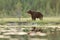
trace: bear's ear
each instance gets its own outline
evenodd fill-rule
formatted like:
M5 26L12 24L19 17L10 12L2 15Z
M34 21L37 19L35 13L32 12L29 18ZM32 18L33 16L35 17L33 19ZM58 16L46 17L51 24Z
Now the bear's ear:
M29 13L32 11L30 10L28 11L26 12Z
M28 11L31 12L31 10Z

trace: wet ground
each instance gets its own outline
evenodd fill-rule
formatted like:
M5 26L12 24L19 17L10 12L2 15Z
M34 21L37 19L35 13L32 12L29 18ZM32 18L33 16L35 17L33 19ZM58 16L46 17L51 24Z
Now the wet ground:
M15 36L15 38L13 37L14 35L11 37L10 37L7 39L5 40L60 40L60 29L56 31L50 33L50 30L49 32L50 34L46 36L48 37L37 37L33 36L35 37L30 37L29 35L19 36ZM9 27L13 27L12 29L17 29L15 28L14 28L15 26L22 27L31 27L35 26L40 27L53 27L51 28L59 27L60 25L60 23L48 23L43 25L43 26L40 24L32 22L33 23L29 22L19 22L17 23L13 22L9 22L3 25L0 25L1 26L6 27L6 25L9 29ZM2 39L0 40L4 40L6 39ZM56 24L58 25L55 25Z

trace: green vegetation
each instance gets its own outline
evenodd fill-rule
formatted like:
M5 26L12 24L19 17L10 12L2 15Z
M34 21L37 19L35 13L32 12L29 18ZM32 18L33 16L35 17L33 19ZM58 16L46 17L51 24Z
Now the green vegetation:
M2 18L6 17L10 18L23 17L29 17L27 13L26 14L27 10L28 10L32 9L30 10L40 11L44 16L44 17L48 16L46 17L52 17L50 16L54 17L52 16L56 17L54 16L60 16L60 10L59 12L60 8L60 0L0 0L0 18Z
M60 0L0 0L0 24L4 24L8 22L35 22L39 24L43 24L54 23L59 24L60 20L59 16L60 18L60 10L59 12L60 8ZM31 9L32 10L38 11L42 13L44 17L43 16L43 20L41 20L37 19L36 21L32 21L30 17L31 16L27 14L27 11Z
M53 23L60 24L60 18L58 17L44 17L43 20L36 19L38 20L34 21L30 19L32 18L20 18L20 21L19 18L1 18L0 20L0 24L4 24L8 22L28 22L26 23L31 22L35 22L39 24L44 24Z

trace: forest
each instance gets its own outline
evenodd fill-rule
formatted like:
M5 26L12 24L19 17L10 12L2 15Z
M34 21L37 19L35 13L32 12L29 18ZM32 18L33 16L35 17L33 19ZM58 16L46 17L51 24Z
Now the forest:
M27 13L28 10L33 10L41 12L44 16L45 17L59 17L60 15L60 0L0 0L0 18L8 17L9 18L13 18L17 17L15 18L19 17L23 17L21 18L26 17L30 17Z

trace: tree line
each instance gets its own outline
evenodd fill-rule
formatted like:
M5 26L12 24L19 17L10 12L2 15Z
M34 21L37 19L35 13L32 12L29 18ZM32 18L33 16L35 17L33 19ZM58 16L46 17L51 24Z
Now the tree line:
M0 18L5 17L29 17L27 13L28 10L32 10L41 12L45 17L49 17L53 16L51 17L56 16L60 16L60 0L0 0Z

